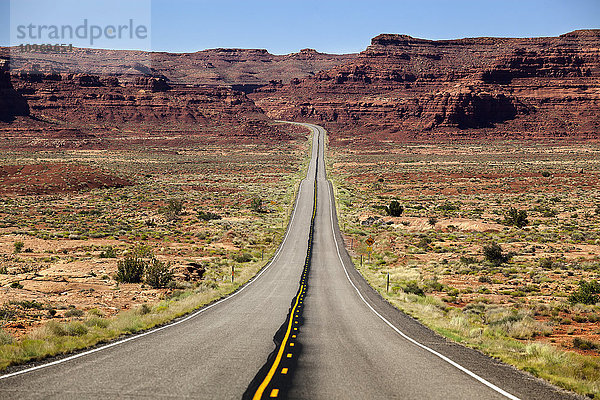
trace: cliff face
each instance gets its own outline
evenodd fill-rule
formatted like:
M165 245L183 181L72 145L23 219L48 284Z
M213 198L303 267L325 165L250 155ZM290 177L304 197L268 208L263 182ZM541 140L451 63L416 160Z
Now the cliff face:
M0 59L0 121L5 122L10 122L17 116L27 116L29 113L29 108L26 101L14 88L10 78L8 63L5 59Z
M299 76L304 77L355 59L356 55L329 55L306 49L287 55L274 55L259 49L215 49L182 54L92 49L76 49L66 53L28 53L26 57L15 51L10 74L6 68L0 72L0 122L11 122L18 116L31 116L11 125L0 126L6 132L34 127L51 136L53 130L73 127L96 131L100 127L120 126L130 124L143 124L155 126L176 125L199 130L219 127L223 131L252 136L263 133L279 136L282 132L271 124L266 124L267 116L245 94L255 88L269 84L281 84ZM9 48L0 48L0 56L6 59L10 56Z
M478 38L437 41L418 39L403 35L382 34L372 39L371 45L359 55L327 55L308 49L285 56L272 55L265 50L218 49L185 54L151 53L105 50L78 49L72 54L31 55L30 64L17 65L10 75L4 69L0 74L0 120L7 121L25 115L60 126L139 123L162 124L192 124L209 128L229 123L253 135L267 118L318 122L330 127L335 135L365 134L390 138L428 134L441 135L495 135L562 136L597 135L600 125L600 30L573 31L558 37L523 39L499 38ZM87 68L100 55L103 61L98 74L64 72ZM141 62L149 57L153 60L150 68ZM254 87L256 92L246 95Z
M459 134L465 128L485 128L486 133L495 130L499 133L565 135L586 135L598 132L600 104L600 30L574 31L558 37L525 39L483 38L437 41L417 39L404 35L383 34L372 39L371 45L352 62L285 85L271 85L250 96L273 118L309 120L336 126L348 133L375 130L396 133L421 133L425 131Z
M59 124L68 123L76 125L106 123L124 124L131 123L202 123L206 125L217 125L221 123L232 123L254 118L264 119L264 115L245 94L228 88L192 87L169 86L165 80L161 78L139 76L129 82L121 82L118 77L83 74L42 74L21 73L13 76L12 83L17 92L28 102L32 116Z

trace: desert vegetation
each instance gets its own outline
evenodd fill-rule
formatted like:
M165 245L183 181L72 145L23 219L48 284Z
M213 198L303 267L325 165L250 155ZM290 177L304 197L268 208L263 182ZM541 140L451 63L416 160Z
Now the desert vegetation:
M533 374L590 397L600 398L600 283L600 220L598 212L600 167L598 163L599 143L591 141L574 143L567 140L545 143L522 140L500 140L485 143L472 140L468 142L390 144L374 143L361 149L334 140L329 162L335 184L342 229L360 272L387 300L443 335L511 363ZM366 252L365 238L374 236L373 252L360 268L359 255ZM404 210L401 214L390 212L394 201ZM386 276L390 274L390 290L386 293Z
M265 138L234 138L214 132L194 133L178 139L180 133L171 133L175 139L132 133L105 142L101 148L48 149L41 152L15 142L0 155L0 164L26 166L21 168L8 168L9 174L1 177L11 184L5 187L0 201L0 367L62 353L165 323L235 290L264 266L279 244L290 213L297 184L305 172L309 145L305 130L290 127L290 136L282 140ZM102 171L104 183L96 185L77 185L77 179L93 181L94 177L77 175L83 171ZM33 180L28 173L32 165L43 165L35 171L52 171L50 186L39 172ZM232 267L236 274L231 282Z

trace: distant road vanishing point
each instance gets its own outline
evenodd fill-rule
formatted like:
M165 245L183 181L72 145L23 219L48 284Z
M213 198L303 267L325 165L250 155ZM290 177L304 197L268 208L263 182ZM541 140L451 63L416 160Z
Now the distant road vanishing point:
M250 398L345 399L559 399L579 398L480 353L446 340L385 302L366 282L354 268L344 245L338 226L332 185L327 179L325 163L325 130L317 125L301 124L313 132L311 159L306 177L300 184L292 217L281 245L272 260L256 277L235 293L172 324L45 364L31 365L0 377L0 399L96 399L149 398L230 399Z

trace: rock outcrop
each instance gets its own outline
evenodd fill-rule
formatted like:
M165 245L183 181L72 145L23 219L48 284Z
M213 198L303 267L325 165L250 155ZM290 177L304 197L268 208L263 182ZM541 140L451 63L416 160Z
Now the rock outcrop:
M425 132L459 135L471 128L483 128L481 134L494 133L524 135L584 135L597 134L599 126L600 100L600 30L574 31L558 37L521 39L503 38L477 38L435 41L414 38L404 35L383 34L373 38L370 46L351 62L284 85L272 84L249 96L273 118L318 121L348 135L359 133L421 134Z

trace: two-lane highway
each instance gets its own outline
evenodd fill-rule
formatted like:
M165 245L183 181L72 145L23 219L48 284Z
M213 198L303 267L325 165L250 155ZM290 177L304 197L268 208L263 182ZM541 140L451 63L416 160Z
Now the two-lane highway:
M447 341L385 302L365 281L353 267L338 228L333 191L325 170L325 130L317 125L303 124L313 132L312 156L307 175L300 185L295 208L282 245L271 263L249 284L231 296L172 325L41 367L31 368L0 377L0 399L55 398L59 399L120 398L171 398L224 399L284 397L303 399L565 399L576 397L475 351ZM312 237L312 252L308 252L309 237Z

